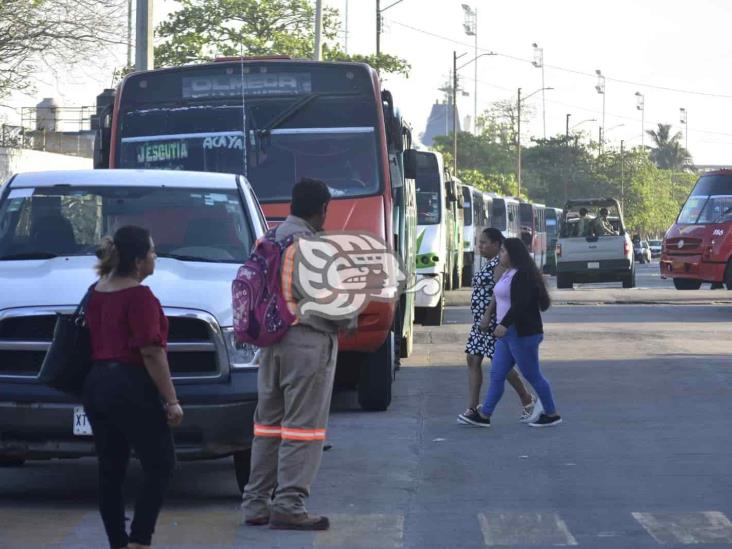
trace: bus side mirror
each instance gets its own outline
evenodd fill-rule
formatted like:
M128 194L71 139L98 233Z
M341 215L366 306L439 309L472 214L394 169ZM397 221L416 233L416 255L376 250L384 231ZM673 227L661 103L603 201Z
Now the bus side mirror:
M103 108L93 124L93 127L96 126L96 132L94 141L93 156L93 167L96 169L105 169L109 168L110 159L111 131L111 126L112 110L111 105Z
M413 149L407 149L404 153L404 170L406 179L416 179L417 175L417 151Z

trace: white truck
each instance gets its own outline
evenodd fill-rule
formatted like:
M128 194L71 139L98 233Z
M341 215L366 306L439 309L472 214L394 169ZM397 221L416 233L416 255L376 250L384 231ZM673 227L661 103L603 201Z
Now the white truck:
M567 201L563 211L561 231L556 246L557 289L571 289L574 283L622 282L623 288L633 288L636 284L636 276L632 242L623 222L622 212L618 201L613 198L594 198ZM602 209L608 209L607 221L612 227L611 235L593 230L597 217ZM587 210L586 220L580 223L580 210ZM583 231L577 229L583 225L588 228Z

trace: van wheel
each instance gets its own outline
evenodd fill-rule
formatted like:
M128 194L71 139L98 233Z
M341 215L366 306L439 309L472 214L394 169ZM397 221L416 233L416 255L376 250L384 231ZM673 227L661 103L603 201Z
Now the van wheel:
M557 273L557 289L573 289L573 281L567 273Z
M725 273L725 279L724 279L727 290L732 290L732 260L731 258L728 262Z
M239 491L243 493L245 487L249 479L251 464L251 449L240 451L233 454L235 472L237 484L239 488Z
M20 467L25 463L26 459L21 457L0 455L0 467Z
M423 320L422 324L425 326L441 326L443 321L443 316L445 296L443 291L440 297L438 304L433 307L423 309Z
M363 359L360 368L360 375L358 387L358 398L362 409L370 411L385 411L390 406L392 395L392 383L394 376L394 341L395 335L392 330L387 336L385 341L375 353L362 353Z
M702 282L698 280L691 279L677 278L673 278L674 287L678 290L698 290L701 286Z

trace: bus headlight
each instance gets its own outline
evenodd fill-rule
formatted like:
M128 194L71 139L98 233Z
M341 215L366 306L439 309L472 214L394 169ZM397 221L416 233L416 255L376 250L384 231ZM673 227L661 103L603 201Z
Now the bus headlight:
M233 328L227 328L222 330L231 369L247 369L258 368L258 357L259 348L246 344L238 344L235 339Z

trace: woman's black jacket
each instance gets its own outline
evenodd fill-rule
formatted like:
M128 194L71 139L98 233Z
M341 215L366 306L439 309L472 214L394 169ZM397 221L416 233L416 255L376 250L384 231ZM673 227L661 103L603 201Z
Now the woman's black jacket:
M540 312L539 291L531 274L524 271L517 271L512 280L510 292L511 302L510 308L504 317L500 324L506 327L515 326L518 337L524 337L543 333L543 325Z

